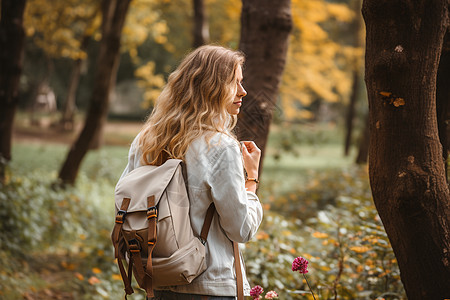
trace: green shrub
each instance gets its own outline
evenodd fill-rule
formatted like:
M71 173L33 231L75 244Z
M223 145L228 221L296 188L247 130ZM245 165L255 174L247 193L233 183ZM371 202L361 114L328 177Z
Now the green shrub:
M118 271L114 261L113 251L110 240L110 233L114 223L113 186L108 180L100 178L94 182L82 172L79 177L77 187L63 189L51 187L56 178L44 172L28 172L26 177L13 177L8 184L0 187L0 245L3 273L0 273L4 280L0 280L0 297L5 294L8 299L21 299L27 293L56 288L41 280L36 280L47 267L62 273L67 272L71 273L70 280L57 288L70 289L77 299L103 299L107 294L121 293L122 283L113 279ZM21 265L19 269L16 265Z
M291 264L295 257L302 256L309 260L309 282L321 299L334 299L335 293L342 299L374 299L378 297L389 299L401 299L405 298L396 260L381 222L371 199L367 176L364 170L356 168L345 172L334 172L317 174L305 188L281 197L273 197L270 203L272 209L266 212L262 225L254 241L248 244L245 253L249 277L253 285L261 285L267 290L276 290L282 299L296 299L304 297L311 297L307 286L300 274L291 272Z

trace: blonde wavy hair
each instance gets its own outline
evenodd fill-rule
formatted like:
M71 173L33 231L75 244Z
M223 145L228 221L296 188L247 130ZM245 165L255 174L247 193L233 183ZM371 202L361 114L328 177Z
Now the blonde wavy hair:
M144 125L139 138L139 145L142 155L141 160L143 164L152 165L158 165L162 163L168 158L175 158L184 160L185 155L190 144L197 138L205 134L208 142L215 132L221 132L229 134L236 124L236 116L230 115L227 110L227 106L233 101L237 91L236 78L236 69L244 64L244 57L242 53L219 46L206 45L198 48L186 56L175 71L169 75L168 81L157 100L153 111Z

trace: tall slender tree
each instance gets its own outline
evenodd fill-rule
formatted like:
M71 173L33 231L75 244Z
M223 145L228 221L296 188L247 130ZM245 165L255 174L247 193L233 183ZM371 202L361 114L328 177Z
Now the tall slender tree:
M278 91L285 65L288 46L288 38L293 26L291 14L291 0L274 1L270 0L243 0L241 19L241 37L239 49L246 54L246 61L244 71L244 87L248 93L241 108L237 126L238 137L242 140L254 140L264 155L270 126L273 114L277 107Z
M209 42L209 26L206 9L205 2L204 0L192 0L193 2L194 17L193 36L194 37L193 42L193 47L196 48Z
M352 81L352 87L350 96L350 100L347 108L346 121L346 131L344 147L344 155L347 156L349 155L352 142L353 131L354 125L355 111L356 105L361 87L360 88L361 72L361 58L357 55L355 55L353 60ZM355 13L355 17L352 25L354 38L353 36L354 48L360 48L362 43L361 40L361 36L362 18L360 13L361 9L362 1L360 0L354 0L352 5Z
M19 98L19 84L22 67L25 35L23 25L23 16L26 4L26 0L1 0L1 7L0 32L0 182L3 182L5 178L6 167L11 159L12 133L14 118Z
M94 87L90 101L90 105L87 114L84 127L77 139L70 149L66 159L59 173L59 178L63 184L74 184L81 163L85 155L99 136L106 121L111 91L113 90L118 69L120 53L120 42L121 34L125 19L131 0L103 0L102 5L102 25L101 29L102 35L95 73L94 82Z
M363 11L367 31L366 48L366 82L368 94L370 114L370 130L369 171L371 187L375 204L391 243L399 265L402 281L409 299L447 299L450 295L450 197L445 175L442 151L438 133L436 109L436 78L444 36L449 25L448 0L364 0Z

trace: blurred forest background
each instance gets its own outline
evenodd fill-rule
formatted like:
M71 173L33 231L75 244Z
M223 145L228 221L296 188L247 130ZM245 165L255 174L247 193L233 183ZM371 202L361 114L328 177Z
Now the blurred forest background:
M67 154L83 127L95 86L95 70L100 48L102 20L100 0L27 0L23 20L25 38L23 67L19 85L20 97L13 127L12 154L0 192L0 299L121 299L123 292L122 282L116 265L109 237L114 221L113 191L116 182L126 164L128 147L151 109L168 76L185 54L202 43L212 43L238 49L240 41L242 4L240 0L134 0L130 2L121 36L120 61L104 128L83 160L75 184L63 187L58 183L58 176ZM282 299L312 299L305 281L289 269L294 257L303 256L309 260L309 281L320 299L406 299L396 259L372 200L367 169L368 145L368 108L363 75L365 34L361 13L361 0L291 0L292 23L284 70L273 109L259 192L265 211L264 221L255 239L243 248L250 285L262 285L266 291L275 290ZM200 37L193 33L199 18L203 18ZM140 293L131 299L145 299Z

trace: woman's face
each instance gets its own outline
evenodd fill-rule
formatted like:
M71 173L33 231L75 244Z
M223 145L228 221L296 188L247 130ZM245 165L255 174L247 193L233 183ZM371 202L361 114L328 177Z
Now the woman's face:
M236 94L235 94L233 99L227 107L227 109L228 113L232 115L236 115L240 112L240 108L242 104L242 98L247 95L247 93L243 87L242 85L243 79L242 69L240 65L237 66L236 72L235 83L237 88L236 89Z

